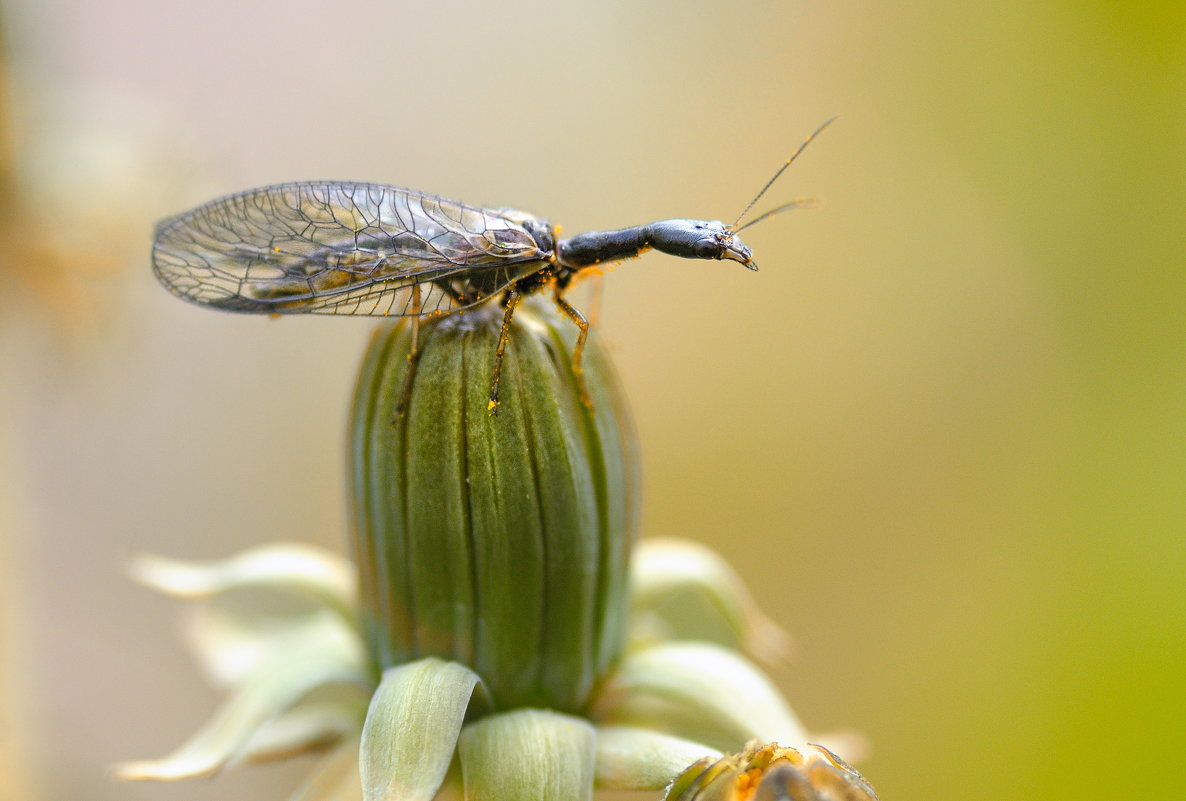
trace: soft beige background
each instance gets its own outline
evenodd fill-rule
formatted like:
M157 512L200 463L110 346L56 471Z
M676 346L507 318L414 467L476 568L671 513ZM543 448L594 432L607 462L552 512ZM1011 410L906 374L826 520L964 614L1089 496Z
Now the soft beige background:
M155 285L146 262L153 220L226 192L287 179L348 177L403 184L472 202L528 208L577 233L672 216L733 218L800 138L834 112L845 116L811 147L760 207L806 195L824 200L821 210L782 215L746 233L763 270L650 256L608 276L598 334L611 342L636 412L646 462L646 532L702 539L725 552L799 644L795 663L778 677L801 716L816 729L861 728L875 748L863 767L886 800L1171 797L1178 791L1186 702L1186 14L1181 3L730 2L484 3L32 0L5 4L20 165L43 216L5 237L57 242L55 259L28 258L2 278L0 317L0 505L5 576L1 793L15 800L282 799L307 763L247 770L195 785L115 786L104 775L108 762L163 753L194 728L214 702L177 642L174 606L127 582L120 570L132 550L210 558L277 537L343 545L343 422L353 371L371 323L364 320L239 318L184 306ZM46 286L24 280L51 267L61 265Z

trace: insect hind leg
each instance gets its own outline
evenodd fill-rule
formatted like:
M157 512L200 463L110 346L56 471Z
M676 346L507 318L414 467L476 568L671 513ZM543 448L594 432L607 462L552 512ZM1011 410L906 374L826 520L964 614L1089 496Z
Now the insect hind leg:
M580 329L572 354L571 360L573 372L577 382L582 403L588 408L592 408L592 401L587 389L582 362L583 353L590 325L586 317L564 298L561 288L557 287L552 297L559 309Z
M406 412L420 353L419 344L419 332L422 308L421 285L417 283L412 286L411 299L411 342L407 357L408 363L392 423L393 426Z

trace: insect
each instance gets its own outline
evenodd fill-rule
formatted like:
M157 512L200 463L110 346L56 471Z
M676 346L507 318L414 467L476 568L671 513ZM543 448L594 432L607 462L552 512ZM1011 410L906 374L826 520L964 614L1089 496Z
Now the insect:
M273 185L228 196L159 223L152 252L154 273L169 291L186 301L227 311L272 314L305 313L412 317L412 344L409 359L414 365L418 353L417 334L420 320L468 309L498 297L505 312L494 358L488 409L496 413L502 361L514 311L522 297L550 288L558 309L579 328L571 363L587 405L580 361L590 323L564 296L574 278L602 263L633 257L652 248L679 257L736 261L754 271L757 266L738 232L778 212L810 204L801 200L782 205L739 227L751 207L834 117L819 126L792 154L730 226L719 221L670 219L618 230L585 233L559 240L548 221L518 210L481 208L398 187L362 182L304 182ZM401 410L413 375L409 368Z

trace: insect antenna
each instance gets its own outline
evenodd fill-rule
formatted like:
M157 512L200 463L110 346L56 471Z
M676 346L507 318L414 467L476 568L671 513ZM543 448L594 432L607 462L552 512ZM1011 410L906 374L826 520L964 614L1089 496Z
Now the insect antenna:
M814 208L818 206L818 201L811 199L797 199L767 211L743 225L739 227L730 227L731 233L737 233L762 221L767 218L785 211L798 208Z
M836 115L830 118L823 123L804 140L794 152L774 174L743 210L734 223L727 227L735 233L740 230L737 226L757 202L783 173L803 151L811 141L819 135L822 131L840 116ZM760 216L743 227L747 227L773 214L793 208L810 205L811 201L795 201L779 207Z

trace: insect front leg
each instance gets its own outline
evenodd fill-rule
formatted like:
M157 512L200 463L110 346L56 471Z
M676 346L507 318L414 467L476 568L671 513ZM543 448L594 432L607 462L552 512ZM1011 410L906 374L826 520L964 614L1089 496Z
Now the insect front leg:
M500 386L502 363L506 347L510 337L510 328L515 308L522 297L521 293L515 289L511 289L506 292L504 303L504 315L496 348L493 367L491 388L488 403L488 413L497 415L499 384Z
M592 402L586 386L582 363L582 356L589 328L589 322L582 314L565 299L561 289L557 287L553 295L554 301L562 312L580 329L575 346L572 353L572 368L577 381L582 401L586 407L592 408Z

